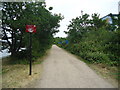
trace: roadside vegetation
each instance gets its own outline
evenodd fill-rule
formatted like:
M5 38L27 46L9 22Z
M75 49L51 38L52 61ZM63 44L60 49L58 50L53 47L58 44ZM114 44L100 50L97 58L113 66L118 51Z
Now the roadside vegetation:
M107 70L108 72L106 73L113 73L110 75L112 76L117 80L119 80L119 75L118 68L120 60L119 52L120 50L120 38L119 40L120 34L120 28L118 24L119 20L118 18L120 18L119 16L116 18L112 17L113 23L111 24L107 23L107 20L104 20L100 19L99 14L92 14L91 18L90 20L90 15L86 14L81 15L83 16L76 17L76 18L71 20L69 25L68 28L68 32L65 31L65 32L67 35L67 37L65 38L55 38L55 41L57 45L65 49L73 54L74 54L82 58L84 61L85 62L89 64L99 66L99 69L96 70L99 71L100 67ZM69 42L68 44L64 43L57 43L65 40L68 40ZM101 73L105 73L104 71ZM114 71L113 69L114 67ZM112 69L112 72L111 71Z

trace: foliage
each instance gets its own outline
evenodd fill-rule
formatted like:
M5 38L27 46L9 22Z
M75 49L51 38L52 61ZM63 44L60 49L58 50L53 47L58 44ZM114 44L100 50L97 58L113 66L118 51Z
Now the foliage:
M62 21L63 17L59 14L53 14L48 10L45 8L45 4L40 2L3 2L3 6L2 10L3 14L2 22L3 34L4 32L3 38L5 41L6 39L9 46L9 53L10 51L13 57L18 57L18 59L25 57L24 58L30 57L29 56L29 33L26 33L25 30L25 26L28 25L36 25L37 29L37 32L33 34L32 35L32 50L33 58L35 59L40 56L44 55L47 49L51 47L53 40L53 34L57 33L59 30L56 29L60 26L59 23L61 19ZM50 10L52 10L52 7L50 7ZM25 50L21 49L24 48L25 48Z
M84 35L88 37L84 37L83 37L80 44L79 44L81 47L80 51L81 50L80 54L84 59L93 61L94 62L100 62L105 63L111 65L118 65L118 59L120 59L117 54L118 52L117 50L119 49L118 46L117 42L112 45L111 45L114 41L113 37L114 39L116 36L117 35L113 32L108 31L104 29L100 29L97 31L91 31L90 33L86 33L86 35Z
M59 44L59 42L62 42L67 39L60 37L55 37L54 40L54 44L60 45Z
M92 19L89 19L89 15L87 14L85 14L81 16L76 18L77 19L73 19L68 27L68 29L69 31L65 33L69 36L65 39L67 39L71 42L69 44L64 46L62 44L61 48L62 47L74 54L75 54L81 57L87 61L91 63L102 63L113 66L118 66L118 64L120 60L119 54L120 46L120 39L119 41L120 33L120 29L118 28L114 28L114 30L111 30L111 28L109 28L110 24L106 23L105 19L104 21L100 19L98 14L92 14ZM111 26L116 25L114 22L118 22L116 21L115 20ZM118 20L117 18L116 20Z

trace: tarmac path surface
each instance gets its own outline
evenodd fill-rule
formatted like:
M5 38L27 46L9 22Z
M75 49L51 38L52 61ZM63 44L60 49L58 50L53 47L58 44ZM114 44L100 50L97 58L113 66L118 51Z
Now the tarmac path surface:
M78 59L73 55L69 53L55 45L53 45L48 56L43 62L43 72L40 79L39 79L32 85L30 85L30 87L35 88L115 88L112 85L99 76L83 62Z

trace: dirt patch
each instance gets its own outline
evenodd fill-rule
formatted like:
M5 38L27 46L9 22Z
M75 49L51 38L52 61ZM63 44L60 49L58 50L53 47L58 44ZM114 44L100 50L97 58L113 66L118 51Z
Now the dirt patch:
M31 83L32 83L37 80L37 79L41 77L41 75L43 68L42 64L41 64L42 62L47 56L49 52L49 50L47 50L46 54L42 57L38 59L33 63L32 68L32 75L29 75L29 65L16 64L12 65L14 64L10 64L10 59L9 57L2 59L3 63L2 61L2 74L0 74L1 77L2 75L2 88L26 88L24 87L28 88L30 88L26 86Z
M22 88L26 86L26 85L30 83L39 77L39 79L42 72L42 65L40 64L33 64L32 69L32 74L30 77L29 72L29 65L22 65L18 64L16 65L3 65L2 68L3 71L2 76L2 88L21 88L22 86Z

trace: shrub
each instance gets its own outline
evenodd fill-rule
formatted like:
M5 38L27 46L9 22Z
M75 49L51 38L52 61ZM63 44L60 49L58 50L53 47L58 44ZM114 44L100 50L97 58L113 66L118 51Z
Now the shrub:
M103 29L98 29L97 31L93 31L95 30L88 32L86 32L81 39L77 39L81 41L78 42L77 40L77 43L69 43L66 47L62 46L62 47L66 49L72 53L77 55L81 57L87 61L93 63L102 63L113 66L118 66L119 60L120 62L119 51L119 38L118 40L119 33L117 32L113 32L105 30L107 29L101 28Z
M109 59L109 58L106 54L99 52L88 52L86 56L84 58L89 61L91 62L102 63L107 63Z

